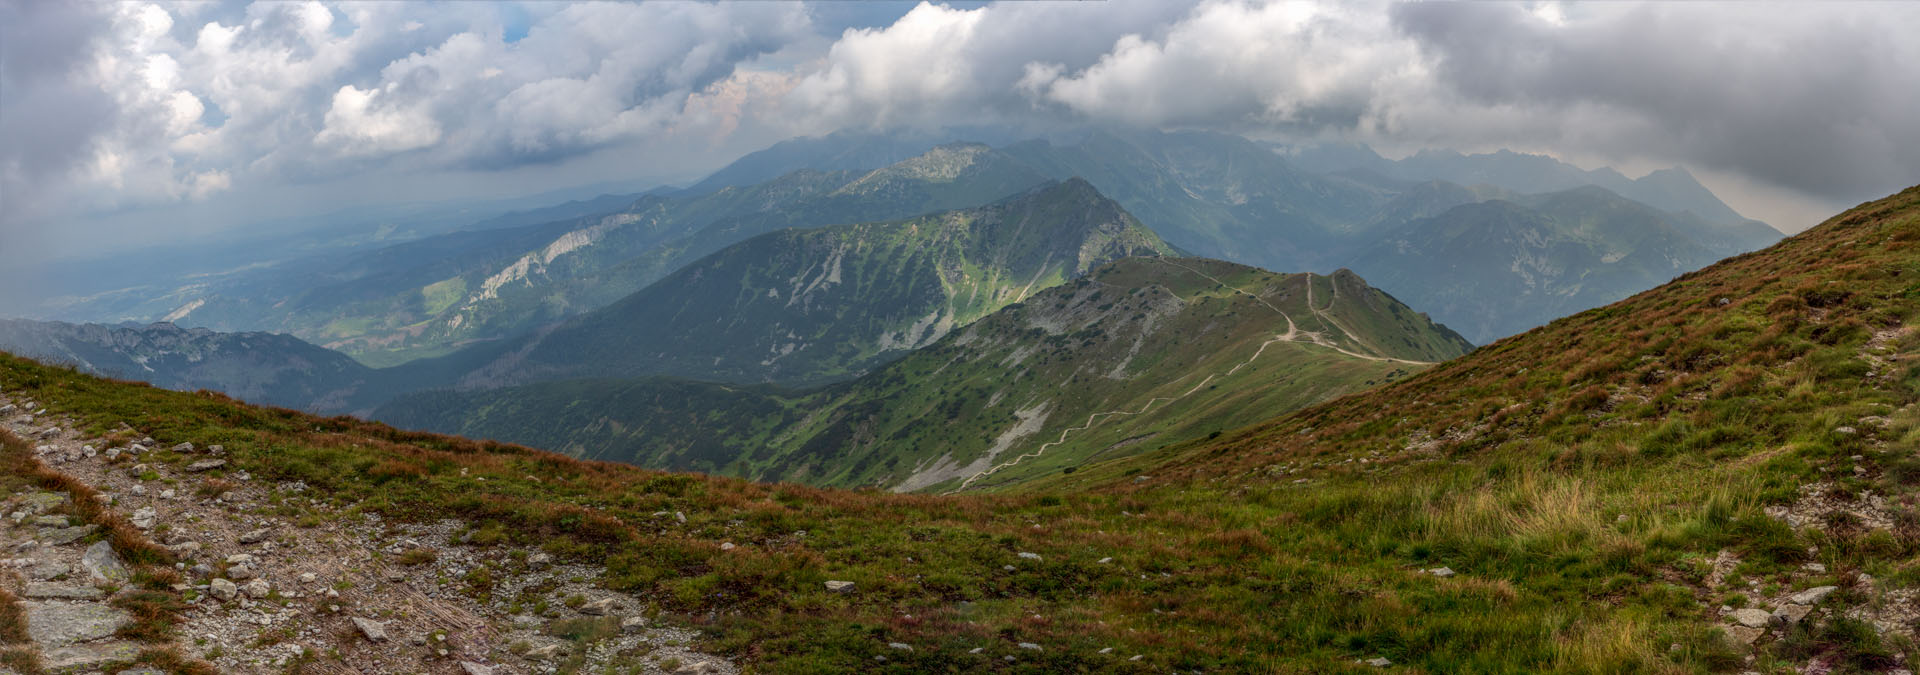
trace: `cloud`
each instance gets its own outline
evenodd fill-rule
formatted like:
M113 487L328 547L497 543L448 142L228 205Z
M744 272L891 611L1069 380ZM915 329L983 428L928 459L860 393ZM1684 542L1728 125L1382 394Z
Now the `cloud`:
M1416 42L1435 66L1435 84L1451 98L1409 105L1405 123L1430 125L1456 134L1486 138L1500 133L1471 123L1473 110L1505 109L1512 116L1560 123L1531 125L1537 138L1626 154L1661 155L1715 169L1734 171L1781 186L1836 200L1853 201L1881 195L1920 179L1920 115L1920 49L1909 37L1920 28L1920 6L1901 3L1823 3L1732 6L1702 3L1602 4L1570 7L1559 21L1514 4L1438 3L1398 5L1392 12L1394 27Z
M842 129L998 125L1041 130L1089 123L1215 129L1272 137L1339 137L1389 147L1512 148L1630 166L1687 165L1755 196L1769 190L1826 206L1878 196L1920 179L1920 86L1919 5L1895 3L1719 4L1691 3L1320 3L1256 1L861 5L858 11L783 3L327 3L261 1L246 4L0 2L0 188L7 201L2 227L162 205L239 200L291 186L361 186L370 174L451 185L456 177L553 167L554 176L627 162L651 176L709 167L753 145Z

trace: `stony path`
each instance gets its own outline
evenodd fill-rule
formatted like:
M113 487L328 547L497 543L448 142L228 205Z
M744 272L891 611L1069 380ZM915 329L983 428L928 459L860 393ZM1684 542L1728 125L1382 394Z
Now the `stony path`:
M11 496L3 505L8 522L0 532L0 548L6 552L4 586L14 596L31 642L21 647L35 654L43 667L52 672L76 672L133 660L143 648L141 644L115 636L117 632L133 623L133 616L109 604L110 597L129 581L129 571L105 540L83 543L100 529L96 524L81 524L77 518L64 514L71 497L64 493L34 490Z
M175 634L181 654L209 662L222 672L411 673L505 674L571 671L732 675L739 669L724 659L689 649L695 633L650 622L644 600L602 588L602 567L561 563L538 551L472 544L475 531L459 521L419 524L390 523L296 483L268 484L231 467L218 439L143 439L113 447L103 440L82 438L64 423L26 412L32 404L0 393L0 426L29 441L45 464L98 490L121 513L178 556L185 583L175 586L187 606ZM113 582L95 582L88 561L87 528L71 529L41 515L57 508L58 494L29 493L11 496L6 513L23 512L0 539L19 582L8 586L27 606L27 621L45 665L66 658L126 658L130 644L110 637L125 618L103 601Z

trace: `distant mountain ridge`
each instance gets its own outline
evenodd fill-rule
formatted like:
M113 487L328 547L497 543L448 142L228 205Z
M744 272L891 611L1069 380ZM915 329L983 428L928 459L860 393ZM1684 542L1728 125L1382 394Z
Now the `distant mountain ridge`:
M205 329L184 329L167 322L142 326L113 326L20 320L0 320L0 350L46 362L70 365L88 373L109 377L146 381L163 388L187 391L211 389L253 402L297 409L324 408L352 393L372 371L341 353L318 347L289 336L265 333L220 333Z
M777 231L722 249L621 300L537 335L453 358L470 361L481 353L496 355L461 378L462 385L487 387L569 377L669 375L724 382L816 383L851 377L1038 291L1059 284L1106 261L1132 255L1172 253L1171 248L1083 180L1052 184L985 207L942 212L908 220Z
M586 458L826 485L874 485L905 491L1002 486L1077 465L1093 457L1114 458L1197 437L1399 377L1467 351L1471 344L1346 272L1328 276L1273 273L1221 261L1186 258L1125 258L1001 309L858 379L807 392L663 378L564 380L491 390L422 392L402 397L372 413L375 418L406 427L436 429L538 445Z

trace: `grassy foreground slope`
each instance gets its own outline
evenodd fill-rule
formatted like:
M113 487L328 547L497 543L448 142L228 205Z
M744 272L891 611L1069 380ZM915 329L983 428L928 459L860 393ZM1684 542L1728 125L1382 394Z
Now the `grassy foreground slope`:
M496 545L534 546L607 564L613 585L650 593L662 613L707 629L710 643L771 672L1363 671L1354 659L1386 657L1398 667L1427 672L1684 672L1782 669L1820 662L1820 671L1893 667L1911 649L1910 624L1872 622L1912 603L1919 577L1913 504L1920 341L1920 189L1908 189L1763 251L1731 260L1630 299L1501 342L1404 381L1220 438L1059 476L1033 494L941 498L827 490L658 472L237 404L218 395L177 393L92 378L11 358L0 360L0 383L105 430L123 422L162 441L224 439L235 466L265 480L303 480L337 501L403 518L461 517ZM1725 643L1719 610L1819 584L1844 586L1795 628L1761 638L1752 664ZM1806 510L1802 484L1829 484L1825 515L1790 526L1765 509ZM824 580L856 581L854 593L827 593ZM1445 578L1420 571L1441 565L1459 573ZM492 592L478 574L472 592Z

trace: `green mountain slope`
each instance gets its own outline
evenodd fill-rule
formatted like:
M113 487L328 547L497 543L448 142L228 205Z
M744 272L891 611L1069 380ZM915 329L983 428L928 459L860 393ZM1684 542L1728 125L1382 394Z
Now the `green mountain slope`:
M1082 141L1058 144L1034 140L1005 147L1006 152L1052 177L1081 176L1112 197L1173 244L1198 255L1226 259L1270 269L1329 269L1350 246L1348 232L1366 221L1366 215L1393 196L1390 191L1295 170L1280 155L1243 138L1213 133L1132 133L1094 132Z
M807 383L849 378L1003 307L1119 257L1170 252L1164 243L1082 180L1047 186L990 206L939 213L901 221L785 230L757 237L717 252L626 298L522 342L500 347L501 356L463 379L464 386L499 385L584 376L672 375L717 381Z
M1048 493L1121 488L1143 502L1180 494L1172 509L1186 516L1260 523L1249 535L1282 552L1290 577L1327 581L1208 607L1232 616L1264 616L1301 634L1326 634L1325 659L1379 655L1422 670L1673 671L1883 671L1916 657L1912 617L1920 608L1920 510L1920 228L1920 186L1845 213L1768 249L1730 259L1618 303L1553 322L1393 384L1161 455L1105 463L1027 486ZM1469 657L1453 647L1464 629L1484 651ZM1738 609L1759 609L1759 628L1742 625ZM1324 603L1355 592L1366 599L1358 607ZM1456 576L1439 580L1423 571L1442 567ZM1276 607L1320 606L1319 615Z
M709 253L759 234L785 228L887 220L983 204L1016 194L1046 181L1046 177L982 144L949 144L873 171L798 170L764 182L703 192L646 194L616 209L549 223L448 234L381 249L305 259L205 280L170 291L157 299L170 319L224 330L263 329L285 332L382 366L447 353L467 344L505 338L606 305Z
M0 319L0 350L50 363L66 364L95 375L148 382L157 386L181 391L214 390L253 402L299 409L333 410L367 378L372 370L344 355L283 335L260 333L219 333L204 329L184 329L163 322L144 326L112 326Z
M1013 483L1097 458L1131 454L1244 424L1398 377L1467 351L1468 343L1348 273L1279 275L1230 263L1202 259L1129 258L1000 310L855 381L813 392L794 392L663 379L562 381L488 391L419 393L383 406L373 416L400 425L527 443L585 458L831 485L875 485L900 490L978 489Z
M1688 234L1699 222L1665 213L1593 186L1559 192L1464 204L1402 226L1355 256L1349 263L1359 273L1476 341L1491 341L1584 309L1615 301L1716 260L1727 250L1710 250Z
M191 487L212 494L246 471L254 485L305 485L307 492L272 508L319 524L371 514L406 524L458 519L474 534L463 546L540 550L598 573L589 581L641 597L652 621L692 627L699 646L765 672L1376 672L1356 661L1385 658L1396 668L1425 672L1829 672L1891 670L1913 661L1920 538L1914 535L1920 409L1920 187L1856 209L1766 250L1723 262L1632 298L1507 339L1403 380L1222 435L1025 484L1033 493L939 497L819 489L576 461L538 451L239 405L221 397L167 392L0 356L0 389L88 433L225 445L227 463ZM519 588L517 562L462 579L473 593ZM608 631L566 632L570 648L614 647ZM200 457L154 452L138 461L181 467ZM1770 614L1749 631L1734 608ZM189 656L214 647L180 643Z

